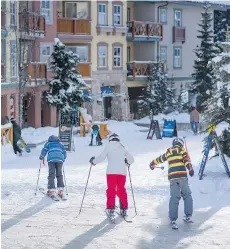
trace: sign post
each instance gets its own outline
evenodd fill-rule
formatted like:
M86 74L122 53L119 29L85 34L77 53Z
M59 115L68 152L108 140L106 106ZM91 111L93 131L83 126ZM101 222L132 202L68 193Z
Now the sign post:
M176 120L165 120L164 123L162 135L162 137L176 137L177 135L177 133Z
M159 124L157 120L152 120L150 126L149 133L148 131L147 139L152 139L155 132L155 134L157 139L162 139L160 131Z

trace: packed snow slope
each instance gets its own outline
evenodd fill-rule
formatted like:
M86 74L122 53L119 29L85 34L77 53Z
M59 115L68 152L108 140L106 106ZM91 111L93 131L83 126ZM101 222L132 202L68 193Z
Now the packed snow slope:
M206 176L201 182L197 175L202 155L203 140L204 135L193 136L191 133L179 132L180 137L186 136L189 151L196 174L193 178L189 178L190 185L194 201L194 224L187 225L183 223L183 201L180 202L180 210L178 222L179 230L175 231L169 226L168 215L169 183L167 179L167 167L162 171L161 169L149 170L150 161L164 152L171 145L172 139L167 137L160 140L146 140L146 132L140 132L141 128L131 123L121 122L109 122L109 129L119 134L122 142L135 157L135 162L130 169L138 215L133 218L133 223L127 223L122 219L118 217L115 225L109 223L104 212L106 199L105 200L106 182L105 174L106 168L106 161L92 168L87 191L83 206L82 213L78 216L80 206L90 166L89 161L90 157L99 154L104 147L89 147L89 137L81 138L75 136L75 152L68 153L68 157L65 163L65 172L69 195L67 201L55 202L39 192L36 197L34 196L39 166L39 156L42 145L32 150L30 154L24 153L22 157L13 156L11 149L3 147L2 152L4 156L2 164L2 249L94 249L98 248L103 249L144 249L148 248L159 249L207 249L229 249L230 239L229 233L230 229L230 180L226 175L220 159L216 158L209 161L205 170ZM129 216L133 217L135 215L129 179L127 177L127 189L129 197ZM46 187L47 181L47 165L42 167L39 183L39 187ZM45 128L47 136L57 132L57 130ZM33 138L39 137L39 131Z

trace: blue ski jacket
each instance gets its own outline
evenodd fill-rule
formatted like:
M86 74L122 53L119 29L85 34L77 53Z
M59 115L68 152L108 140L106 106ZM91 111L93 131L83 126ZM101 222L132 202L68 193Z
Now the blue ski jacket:
M59 138L55 136L50 136L48 140L48 142L46 142L41 152L41 154L39 158L42 161L48 152L47 161L48 162L64 162L66 158L66 151L64 146L61 142Z

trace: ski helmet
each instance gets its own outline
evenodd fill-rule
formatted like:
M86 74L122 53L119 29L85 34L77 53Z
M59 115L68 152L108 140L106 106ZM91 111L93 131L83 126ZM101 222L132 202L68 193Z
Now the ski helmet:
M115 141L119 142L120 140L119 136L115 133L113 133L113 134L109 136L109 143L111 141Z
M183 139L179 138L175 138L172 143L172 146L175 147L183 147L184 146L184 142Z

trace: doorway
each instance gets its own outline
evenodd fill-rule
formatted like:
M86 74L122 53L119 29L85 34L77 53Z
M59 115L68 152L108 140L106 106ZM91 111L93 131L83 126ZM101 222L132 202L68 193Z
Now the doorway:
M112 113L112 107L111 109L112 105L112 97L105 97L103 98L104 104L104 117L108 119L111 119Z

